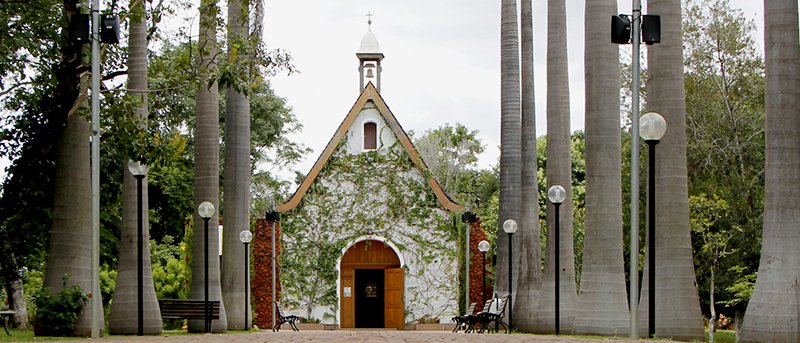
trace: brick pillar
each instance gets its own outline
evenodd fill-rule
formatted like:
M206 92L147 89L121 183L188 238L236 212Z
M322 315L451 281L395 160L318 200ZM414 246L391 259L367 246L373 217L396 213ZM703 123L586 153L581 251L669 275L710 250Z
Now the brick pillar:
M469 294L470 303L478 303L477 310L481 309L483 305L483 287L482 283L484 266L482 266L483 259L483 255L478 249L478 243L482 240L488 240L485 231L482 227L479 219L472 222L470 228L470 296ZM493 293L492 282L490 281L492 276L491 272L487 269L486 278L487 284L485 285L486 289L486 299L490 299ZM486 266L491 265L492 256L487 251L486 262Z
M274 309L272 294L272 226L273 222L265 219L257 219L254 237L252 245L253 251L253 277L251 281L251 289L255 312L254 319L255 325L263 329L270 329L272 325L272 313ZM280 221L275 221L276 249L276 254L279 258L281 249L280 240ZM280 299L280 268L278 264L276 271L276 288L277 298Z

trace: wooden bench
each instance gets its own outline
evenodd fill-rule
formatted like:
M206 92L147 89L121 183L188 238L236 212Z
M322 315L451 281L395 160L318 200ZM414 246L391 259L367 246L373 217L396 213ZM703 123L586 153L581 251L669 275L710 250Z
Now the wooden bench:
M8 323L16 313L15 311L7 310L2 310L4 311L0 311L0 321L2 321L3 325L3 327L7 335L11 335L8 329Z
M502 326L507 334L509 332L507 324L503 320L506 305L509 301L509 295L504 296L496 299L490 307L489 311L484 311L478 314L478 321L481 325L480 333L482 333L488 329L493 322L495 327L494 331L498 332L498 326Z
M465 315L465 321L467 328L463 331L466 333L475 332L475 326L482 323L482 319L480 316L481 314L489 312L491 309L492 305L496 299L491 297L490 299L486 300L483 307L480 312L476 314L472 314L472 313Z
M453 333L458 332L462 327L465 331L467 328L467 316L472 315L474 312L477 303L471 303L466 311L464 315L458 316L454 316L451 320L456 323L455 327L452 331Z
M208 301L208 307L209 313L208 318L206 318L206 312L207 308L204 300L186 299L158 299L162 319L203 319L207 319L206 324L206 331L210 331L211 321L215 319L219 319L220 301Z
M299 331L295 323L299 320L299 317L295 315L290 315L286 316L282 313L280 304L275 300L276 318L276 323L272 330L274 332L279 331L282 324L288 323L294 331Z

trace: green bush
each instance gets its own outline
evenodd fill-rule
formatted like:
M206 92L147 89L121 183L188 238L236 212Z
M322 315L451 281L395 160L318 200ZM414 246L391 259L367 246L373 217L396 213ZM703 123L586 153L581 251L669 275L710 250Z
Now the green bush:
M75 325L84 306L88 300L88 296L78 284L67 285L68 275L65 275L63 279L63 286L57 297L53 296L48 288L42 287L34 297L34 301L37 309L36 316L36 335L42 334L54 336L68 336L74 331Z

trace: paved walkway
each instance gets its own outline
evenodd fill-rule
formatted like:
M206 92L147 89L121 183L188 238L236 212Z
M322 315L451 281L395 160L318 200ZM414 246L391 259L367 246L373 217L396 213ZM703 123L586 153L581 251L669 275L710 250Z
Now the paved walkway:
M508 334L468 334L460 333L421 331L352 331L348 330L318 331L305 330L300 332L284 331L274 333L270 331L242 333L185 335L167 336L119 336L105 337L90 341L95 342L122 343L131 342L194 343L221 343L272 342L290 343L301 342L350 343L444 343L448 342L503 343L540 342L580 342L584 343L601 342L647 342L638 340L630 340L626 338L583 338L547 335ZM671 341L658 340L659 343Z

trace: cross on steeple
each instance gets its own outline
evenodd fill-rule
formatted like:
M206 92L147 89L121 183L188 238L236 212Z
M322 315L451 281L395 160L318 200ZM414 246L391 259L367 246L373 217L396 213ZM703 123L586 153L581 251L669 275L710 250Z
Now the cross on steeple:
M366 15L368 18L368 26L369 24L371 28L372 21L372 17L373 15L369 10L367 15Z

